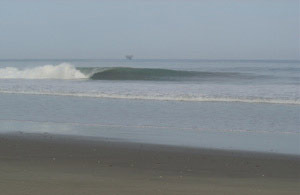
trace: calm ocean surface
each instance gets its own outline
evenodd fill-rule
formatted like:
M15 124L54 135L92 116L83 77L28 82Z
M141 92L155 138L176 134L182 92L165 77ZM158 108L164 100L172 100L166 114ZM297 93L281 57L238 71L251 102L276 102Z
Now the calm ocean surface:
M0 60L0 132L37 132L61 134L90 136L126 140L126 141L213 148L245 150L283 153L300 155L300 61L258 61L164 60Z

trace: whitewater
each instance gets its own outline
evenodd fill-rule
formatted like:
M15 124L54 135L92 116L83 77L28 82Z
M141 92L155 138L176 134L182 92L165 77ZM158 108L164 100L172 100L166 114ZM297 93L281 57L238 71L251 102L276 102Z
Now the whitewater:
M19 69L14 67L10 67L0 68L0 79L83 79L88 77L82 73L78 70L72 65L67 63L61 63L63 64L55 65L48 65L31 68L23 69Z

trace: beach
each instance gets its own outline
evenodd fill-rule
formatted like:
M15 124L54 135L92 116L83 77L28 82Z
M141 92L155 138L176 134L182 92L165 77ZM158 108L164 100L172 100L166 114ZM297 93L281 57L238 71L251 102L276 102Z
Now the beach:
M0 180L0 195L236 195L300 195L300 86L299 0L281 1L236 1L232 0L202 1L177 0L173 1L107 1L0 1Z
M235 194L239 193L248 194L298 194L300 187L300 157L291 155L208 149L125 142L114 139L106 139L77 136L67 136L48 134L12 133L0 135L0 183L1 193L9 195L26 194L147 194Z

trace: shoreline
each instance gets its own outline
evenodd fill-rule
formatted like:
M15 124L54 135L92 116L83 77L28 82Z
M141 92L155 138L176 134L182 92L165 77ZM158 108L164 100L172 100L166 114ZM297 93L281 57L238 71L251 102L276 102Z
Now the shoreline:
M136 141L128 139L105 137L88 135L64 134L60 134L44 132L28 132L19 131L15 132L0 132L0 139L7 139L38 142L47 143L51 142L57 144L81 144L82 146L92 144L96 146L102 146L108 144L115 145L115 147L124 147L130 149L136 148L139 146L143 146L144 150L146 148L149 150L160 150L166 152L176 151L179 152L199 153L199 155L203 154L220 155L230 156L247 157L259 157L268 158L268 157L276 159L279 158L285 158L295 160L300 160L300 154L287 153L283 153L268 151L261 151L243 150L220 148L212 148L197 146L165 144ZM29 121L35 123L41 123L34 121ZM64 124L73 124L71 123L61 123ZM130 127L136 127L134 126L127 126Z
M94 138L75 136L65 136L46 134L13 133L9 134L0 134L0 187L5 194L97 194L101 193L106 194L202 194L230 194L234 193L253 194L297 194L300 190L300 156L250 152L195 148L125 142L121 140Z

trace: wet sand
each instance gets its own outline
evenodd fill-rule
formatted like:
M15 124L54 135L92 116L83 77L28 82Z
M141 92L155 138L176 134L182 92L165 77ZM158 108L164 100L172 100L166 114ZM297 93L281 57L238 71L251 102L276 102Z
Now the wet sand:
M62 194L83 194L87 195L92 194L271 194L300 194L300 156L295 156L249 152L216 150L158 145L131 143L119 140L83 137L62 136L46 134L32 134L16 133L14 134L0 134L0 184L1 194L9 195Z

